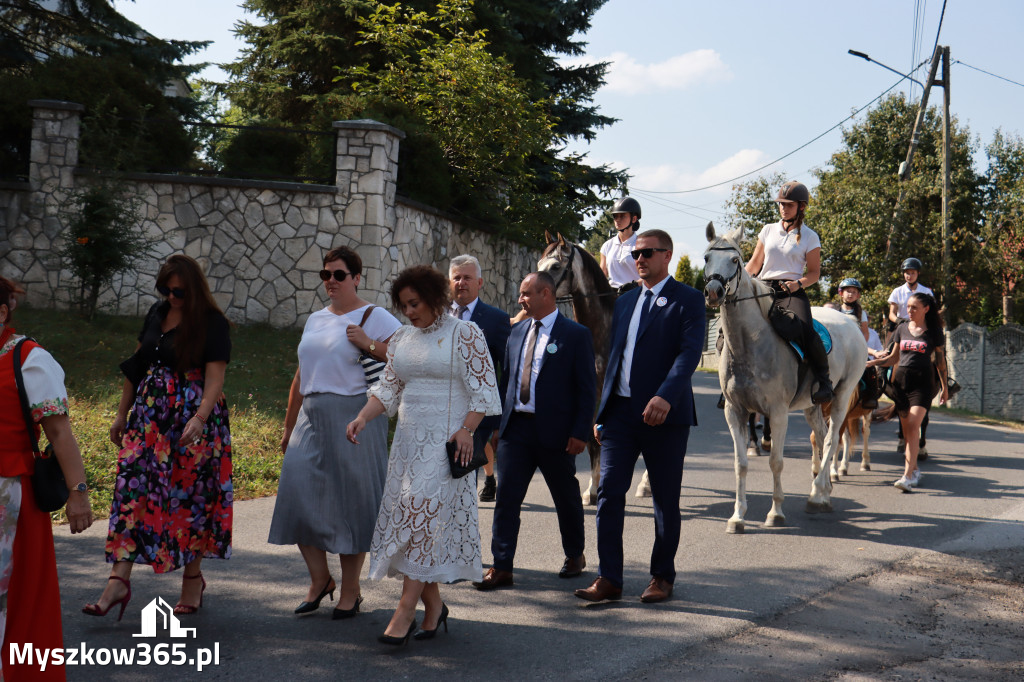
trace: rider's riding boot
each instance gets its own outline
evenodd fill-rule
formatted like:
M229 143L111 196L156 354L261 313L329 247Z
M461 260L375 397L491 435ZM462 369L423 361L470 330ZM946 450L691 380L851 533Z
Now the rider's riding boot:
M806 342L805 347L809 363L818 383L816 390L812 394L812 403L821 404L831 401L833 397L832 387L829 376L828 358L820 337L816 332L812 331L808 334L805 334L804 338Z
M878 378L876 369L873 367L866 369L862 377L862 381L865 387L860 396L860 403L863 408L873 410L878 406L878 398L880 394Z

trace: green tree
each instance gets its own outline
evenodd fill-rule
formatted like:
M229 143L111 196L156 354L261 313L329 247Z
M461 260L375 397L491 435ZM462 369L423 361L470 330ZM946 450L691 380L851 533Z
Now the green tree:
M674 278L678 281L699 289L703 288L703 270L692 266L689 256L684 254L679 258Z
M1015 304L1021 295L1018 285L1024 280L1024 140L1018 135L1007 134L998 129L991 144L986 147L988 162L987 182L985 189L985 222L982 232L984 254L1000 287L1002 320L1004 324L1016 322L1020 319L1014 312L1019 308Z
M258 16L259 22L241 22L236 32L250 45L239 60L227 67L232 78L224 88L233 101L249 114L296 125L326 128L334 119L370 117L397 126L409 134L401 147L399 192L439 207L494 222L492 187L480 198L480 188L463 176L464 170L444 163L451 153L442 134L424 122L419 107L409 105L406 98L373 99L355 94L352 85L389 69L395 50L404 52L404 63L419 65L422 56L411 50L410 43L387 46L373 36L361 37L362 22L383 5L371 0L339 0L327 3L310 0L246 0L244 7ZM600 115L591 103L607 65L561 66L556 57L582 55L583 45L573 37L589 28L591 16L607 0L495 0L477 5L429 0L406 0L403 11L389 14L389 20L404 22L413 17L430 16L435 23L443 14L472 9L459 28L468 36L485 30L475 43L510 67L529 103L546 107L549 126L545 143L521 161L532 190L510 200L515 202L498 217L500 223L538 239L546 228L577 239L582 235L581 218L605 206L600 197L623 183L624 175L604 167L588 166L583 156L564 153L568 139L593 139L597 130L614 120ZM451 80L434 84L459 94ZM363 77L353 67L365 67ZM389 27L392 37L400 29Z
M832 155L828 167L815 172L818 180L806 218L822 239L822 275L834 281L849 276L858 277L864 286L864 301L870 313L879 314L890 291L902 282L898 265L910 255L921 259L924 265L920 281L940 293L942 244L941 231L942 157L941 117L933 107L925 113L911 178L901 186L896 171L904 160L917 108L901 95L893 95L878 103L862 121L843 131L843 147ZM977 320L980 306L991 305L991 280L981 265L978 243L973 237L980 223L980 179L973 166L974 143L968 129L954 118L951 125L952 191L950 200L951 264L951 299L939 303L949 307L951 321ZM895 225L892 219L901 189L906 190Z
M99 180L69 195L62 212L67 225L63 246L57 253L79 282L79 290L76 297L81 311L88 319L92 319L96 312L100 291L118 274L136 267L140 260L151 257L152 244L140 227L141 216L139 199L114 180Z
M723 232L739 228L743 230L743 250L745 260L749 260L755 246L757 236L764 225L779 221L779 214L775 199L779 187L789 179L777 171L743 182L733 185L730 196L725 202L726 214L723 226L717 230Z

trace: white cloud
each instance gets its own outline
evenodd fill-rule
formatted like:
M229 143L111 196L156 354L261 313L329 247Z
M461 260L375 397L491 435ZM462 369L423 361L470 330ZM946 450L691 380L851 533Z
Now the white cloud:
M700 84L725 82L732 79L732 73L716 51L709 49L701 49L672 57L662 62L643 64L624 52L617 52L608 57L598 60L610 62L604 88L607 92L632 95L681 90Z
M687 190L715 184L739 176L765 164L770 159L763 151L755 149L743 149L701 171L697 171L677 164L661 164L653 166L633 166L628 169L631 175L630 185L644 190L657 192ZM726 195L731 189L731 184L726 184L708 191L709 194ZM613 162L615 168L624 168L625 164ZM679 200L686 201L685 195L680 195Z

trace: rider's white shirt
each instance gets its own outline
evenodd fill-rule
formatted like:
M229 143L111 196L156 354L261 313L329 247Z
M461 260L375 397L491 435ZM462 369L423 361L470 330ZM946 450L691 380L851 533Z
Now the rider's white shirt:
M933 291L929 288L923 285L918 281L915 289L911 290L907 282L893 290L888 299L888 303L896 303L898 308L897 316L902 319L909 319L907 308L907 303L912 294L917 293L923 293L934 297Z
M803 276L808 252L821 247L820 239L816 233L805 224L800 229L800 238L798 243L795 229L787 232L780 221L763 227L758 237L764 247L764 261L758 277L763 280L795 280Z
M635 233L621 243L617 235L606 241L602 246L600 252L604 256L609 275L609 283L616 288L638 279L638 273L630 252L635 248L637 237Z

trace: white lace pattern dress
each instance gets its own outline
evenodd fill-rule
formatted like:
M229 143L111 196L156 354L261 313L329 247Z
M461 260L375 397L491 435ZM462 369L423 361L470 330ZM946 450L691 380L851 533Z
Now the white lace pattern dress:
M405 576L419 581L448 583L464 580L478 580L482 570L475 475L452 480L444 443L461 427L467 413L474 410L489 415L501 414L501 405L494 370L483 333L476 324L444 315L424 330L404 325L390 341L385 372L367 394L379 398L390 415L399 414L390 456L384 492L371 546L370 579Z

